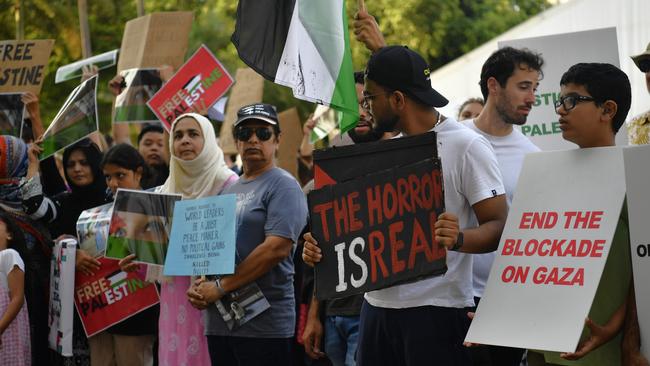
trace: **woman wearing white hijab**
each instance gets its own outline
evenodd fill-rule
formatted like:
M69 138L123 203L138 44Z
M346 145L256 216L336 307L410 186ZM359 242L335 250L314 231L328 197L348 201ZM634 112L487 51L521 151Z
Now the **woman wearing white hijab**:
M193 199L218 194L237 180L237 175L228 168L224 161L222 150L218 147L213 127L207 118L195 113L187 113L176 118L171 127L170 142L170 173L166 182L157 191L163 193L173 193L182 194L183 199ZM189 305L185 294L191 283L191 277L167 277L161 281L159 332L159 348L158 353L160 365L188 365L197 366L210 365L210 361L201 312ZM121 264L124 270L134 270L134 264L129 264L134 257L128 256Z

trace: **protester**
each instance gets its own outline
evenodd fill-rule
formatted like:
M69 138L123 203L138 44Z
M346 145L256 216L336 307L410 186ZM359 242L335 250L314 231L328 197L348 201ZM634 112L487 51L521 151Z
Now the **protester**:
M541 56L524 49L520 50L509 47L505 47L493 52L483 65L479 84L485 101L485 106L479 116L462 122L466 126L485 137L490 143L496 155L505 188L507 203L510 207L525 155L540 150L513 125L524 125L535 101L535 92L539 83L543 61ZM488 346L472 350L474 365L519 366L525 350L506 347ZM483 294L496 252L481 254L476 254L473 259L473 290L477 306Z
M635 117L628 123L628 134L629 140L632 145L648 144L650 141L650 110ZM646 51L638 55L631 57L640 71L645 74L646 86L649 94L650 92L650 42L646 49Z
M25 264L21 257L26 255L26 250L24 237L21 231L12 219L6 214L0 212L0 333L1 337L0 344L0 364L4 366L31 366L30 340L28 312L25 303Z
M315 296L311 297L307 320L302 338L306 354L313 359L321 358L326 356L334 366L344 365L349 366L355 365L361 306L363 302L363 295L356 295L328 301L318 301ZM393 132L381 133L375 131L372 116L363 106L363 90L364 76L362 72L355 72L355 84L359 106L359 120L356 126L347 133L354 143L372 142L393 137ZM321 321L321 314L324 310L325 316L325 326ZM313 285L313 280L307 285L310 289ZM313 279L313 275L309 277Z
M485 104L484 100L481 98L470 98L463 102L459 108L458 117L458 121L463 121L471 119L478 117L482 110Z
M0 136L0 211L9 215L16 223L25 236L25 243L26 249L23 258L25 266L25 295L29 315L32 358L32 365L50 365L50 353L48 345L48 306L49 280L51 249L51 240L48 230L42 223L28 215L23 208L20 185L25 183L28 166L27 147L21 139L11 136Z
M76 222L82 211L101 205L108 202L107 191L100 165L102 155L97 146L87 138L64 150L63 156L64 174L71 191L65 191L50 198L44 194L45 185L41 185L41 178L45 181L56 180L50 175L59 174L55 172L44 173L49 175L42 177L38 167L43 168L43 164L39 164L39 156L42 150L37 143L31 145L29 149L29 163L26 182L21 186L23 206L27 214L42 221L47 223L52 237L57 238L62 235L77 236L76 229ZM61 365L70 364L81 366L90 364L88 343L80 320L75 312L73 339L73 358L66 359L57 355L54 362ZM75 255L76 270L88 273L94 272L99 266L99 262L85 251L79 248Z
M295 303L293 285L293 265L292 256L297 240L307 221L307 207L305 198L296 180L285 171L275 166L274 157L280 142L280 130L275 107L267 104L255 104L239 109L233 132L238 151L242 158L244 173L239 181L224 190L224 194L236 194L238 203L236 249L240 260L233 275L220 278L216 282L198 280L188 292L188 298L196 308L207 309L206 330L212 365L291 365L292 338L295 327ZM213 303L228 293L240 290L251 282L257 285L270 305L268 309L237 328L230 330Z
M505 222L506 204L502 182L493 150L484 138L451 119L444 117L434 109L446 105L448 101L431 87L426 63L419 54L402 46L390 46L381 49L371 56L367 66L364 99L380 131L398 130L407 136L436 130L439 153L442 163L446 212L440 215L435 224L436 241L447 248L447 271L445 275L366 293L361 315L357 365L431 364L433 356L438 364L471 364L469 353L462 345L469 323L465 309L474 305L472 286L472 256L466 254L492 251L496 249ZM303 259L307 262L318 262L322 256L311 235L307 235Z
M563 138L578 145L579 148L614 146L616 133L623 124L630 108L631 98L631 88L627 75L611 64L581 63L572 66L561 78L560 98L555 102L555 110L558 115ZM621 347L621 333L627 305L626 298L630 290L631 272L629 233L626 204L623 206L605 266L586 324L589 336L581 340L575 353L545 353L529 352L528 362L530 366L547 365L567 365L612 366L621 365L622 360Z
M159 125L148 125L143 127L138 136L138 150L144 159L147 165L154 170L152 177L151 182L143 182L143 188L146 189L162 185L167 179L169 175L169 154L167 147L164 129Z
M154 358L153 353L153 346L157 331L157 322L159 314L159 306L153 306L89 338L92 366L114 365L119 366L138 366L153 365ZM136 149L127 144L118 144L109 149L104 156L100 165L106 179L106 183L114 196L119 188L140 190L142 188L140 183L144 161Z

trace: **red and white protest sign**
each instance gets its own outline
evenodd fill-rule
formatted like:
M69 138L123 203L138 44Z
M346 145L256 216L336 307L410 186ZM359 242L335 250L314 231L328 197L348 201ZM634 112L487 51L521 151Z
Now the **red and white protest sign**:
M574 352L579 342L586 318L590 312L612 244L626 192L622 150L618 148L598 148L530 154L526 156L494 263L491 270L486 289L466 338L468 342L561 352ZM627 293L627 288L622 288L621 298Z
M205 111L221 97L226 93L233 83L233 79L224 67L204 44L192 56L176 73L147 103L149 107L163 123L165 127L169 130L174 119L181 114L196 111Z
M129 273L121 271L117 260L101 257L97 259L101 264L100 269L92 276L86 275L81 272L77 272L75 278L75 293L74 298L77 311L82 321L86 335L90 337L146 309L159 303L159 294L155 284L145 282L134 272Z

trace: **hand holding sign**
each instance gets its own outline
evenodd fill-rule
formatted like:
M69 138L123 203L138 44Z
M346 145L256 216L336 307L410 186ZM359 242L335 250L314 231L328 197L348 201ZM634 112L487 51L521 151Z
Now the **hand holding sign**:
M318 246L316 239L311 235L311 232L306 232L303 237L305 241L303 248L302 258L305 263L312 267L316 264L321 261L322 257L321 250Z
M451 213L445 212L440 214L434 225L435 229L435 239L439 246L443 246L449 250L451 250L457 244L457 240L460 230L459 231L458 217Z

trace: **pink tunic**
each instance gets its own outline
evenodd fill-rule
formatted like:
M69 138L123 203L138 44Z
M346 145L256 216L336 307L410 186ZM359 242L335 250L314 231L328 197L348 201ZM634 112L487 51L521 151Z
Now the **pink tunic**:
M15 319L9 325L2 335L0 349L0 365L7 366L27 366L31 365L31 349L28 314L26 301L22 307ZM12 249L0 250L0 317L6 311L10 301L10 294L7 281L7 275L16 265L24 272L24 264L18 253Z

